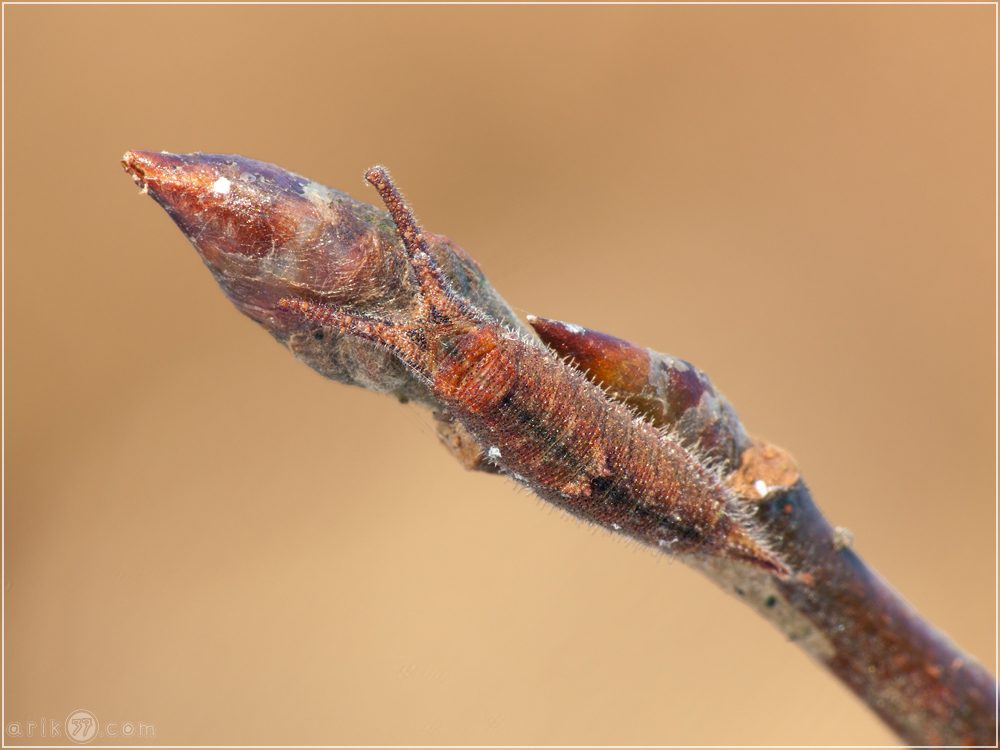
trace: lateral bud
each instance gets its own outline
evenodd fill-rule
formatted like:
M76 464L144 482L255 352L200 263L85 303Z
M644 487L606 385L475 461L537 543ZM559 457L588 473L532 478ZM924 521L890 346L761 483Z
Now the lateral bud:
M712 463L721 465L727 474L739 465L741 454L751 446L751 441L730 403L714 386L706 374L688 362L637 345L609 334L576 325L529 315L527 320L543 341L561 356L571 358L573 366L585 373L588 379L605 389L610 397L629 406L653 424L675 435L686 446L695 447L702 456Z

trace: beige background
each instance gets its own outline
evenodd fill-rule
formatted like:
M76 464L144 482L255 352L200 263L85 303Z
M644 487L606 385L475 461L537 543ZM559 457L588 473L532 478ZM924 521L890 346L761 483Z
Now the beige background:
M361 172L374 162L389 164L428 229L450 235L473 255L516 309L600 328L698 363L737 406L749 430L791 450L830 520L854 531L857 549L923 613L992 669L995 661L994 10L991 6L328 7L5 7L5 721L22 724L87 708L103 722L154 724L157 744L328 743L845 744L895 741L856 699L759 618L685 567L566 518L500 478L464 473L435 441L427 418L382 396L322 381L232 308L167 215L138 191L117 163L126 148L237 153L275 163L373 202Z

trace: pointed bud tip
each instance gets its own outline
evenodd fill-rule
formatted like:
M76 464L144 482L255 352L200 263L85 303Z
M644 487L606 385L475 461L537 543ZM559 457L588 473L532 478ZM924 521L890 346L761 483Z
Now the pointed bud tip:
M130 150L123 155L121 162L123 169L129 174L140 189L146 193L146 181L145 181L147 162L145 158L146 152Z
M199 160L190 158L197 155L182 156L166 152L157 152L137 150L128 150L123 156L121 162L123 168L140 188L143 194L148 194L159 200L166 197L164 191L168 193L182 187L195 187L194 168Z
M589 373L588 377L603 386L628 393L638 394L646 387L650 365L649 350L614 336L573 324L534 316L527 316L528 321L544 343L561 356L570 356L579 370Z

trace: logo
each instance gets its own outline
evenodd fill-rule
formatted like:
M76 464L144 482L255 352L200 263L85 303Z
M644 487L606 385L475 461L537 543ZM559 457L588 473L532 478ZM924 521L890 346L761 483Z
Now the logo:
M65 725L66 734L71 741L81 744L89 743L97 734L99 730L99 723L96 717L92 712L82 709L73 711L69 714L66 720Z

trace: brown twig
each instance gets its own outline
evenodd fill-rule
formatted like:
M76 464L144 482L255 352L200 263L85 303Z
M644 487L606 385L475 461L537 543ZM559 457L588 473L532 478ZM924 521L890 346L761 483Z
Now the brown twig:
M127 153L122 163L138 184L168 211L197 249L229 298L313 369L336 381L367 387L422 404L434 412L442 439L466 467L488 471L519 469L490 454L481 423L415 361L437 363L433 341L443 341L445 356L455 357L454 321L426 299L428 278L439 271L458 308L481 311L488 326L505 326L519 333L523 342L537 340L489 285L476 263L446 238L425 233L405 222L405 205L396 193L396 213L411 251L408 255L388 214L274 166L234 156ZM730 502L748 510L748 529L760 530L781 567L751 564L711 551L709 543L691 544L680 558L750 604L852 689L908 744L993 745L996 741L997 682L985 669L925 621L851 550L849 533L831 527L815 505L789 454L748 437L734 411L705 375L688 364L595 331L533 317L530 321L546 344L569 358L612 398L666 431L665 439L723 481L726 501L712 512L725 514ZM593 482L573 497L584 505L597 499L619 520L651 500L648 493L628 495L628 486L600 496L604 484ZM563 418L576 425L578 404L556 398ZM525 342L523 355L535 360L549 356ZM424 248L431 259L428 272L415 259ZM683 533L707 538L705 528L696 524ZM530 436L514 436L511 450L531 442ZM598 477L598 468L578 467L581 475ZM564 365L544 364L560 380ZM601 397L597 410L616 409ZM464 373L475 363L456 361ZM591 520L604 523L605 517L591 512ZM389 339L403 343L388 350Z

